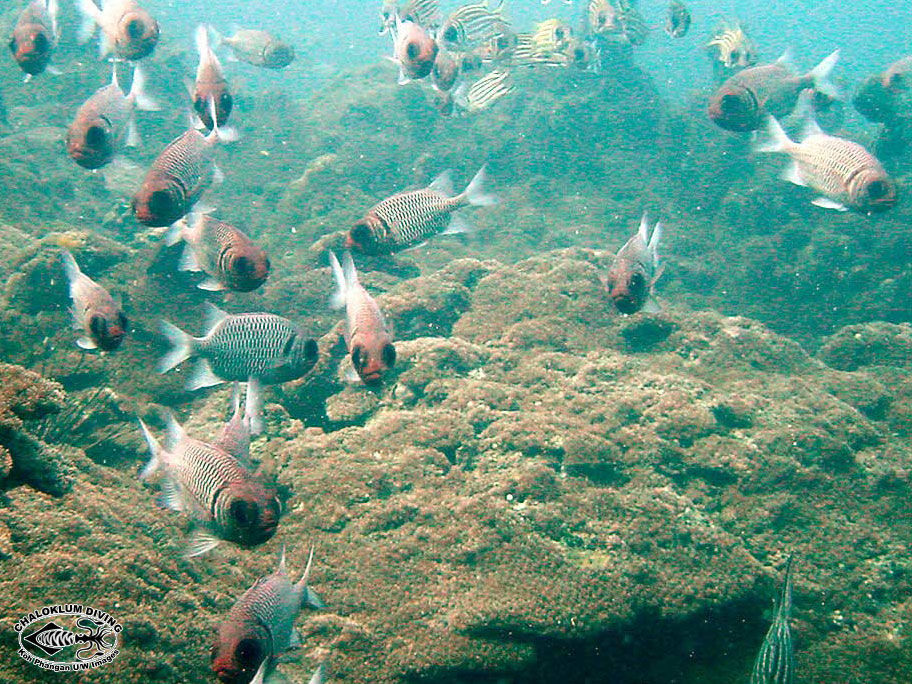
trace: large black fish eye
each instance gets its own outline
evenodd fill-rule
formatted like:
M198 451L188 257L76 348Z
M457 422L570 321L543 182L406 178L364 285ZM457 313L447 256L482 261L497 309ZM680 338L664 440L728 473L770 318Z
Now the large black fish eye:
M97 149L107 146L107 136L103 127L97 125L93 125L88 128L86 132L86 142L89 147Z
M49 41L44 33L37 33L34 38L33 42L35 50L39 52L43 52L47 49L49 45Z
M219 105L226 113L232 109L233 103L232 97L228 92L223 92L219 97Z
M633 293L642 289L645 285L645 280L644 276L640 273L636 272L630 276L629 285L629 290Z
M107 335L109 326L107 320L102 316L97 314L92 316L91 317L89 323L90 330L95 337L99 339L103 338Z
M410 42L406 48L406 53L407 57L411 60L415 60L420 54L421 49L419 44L415 42Z
M396 351L394 345L391 343L387 343L382 350L382 358L383 362L387 368L392 368L397 360Z
M129 21L126 28L128 36L132 39L135 40L141 39L145 31L145 25L143 21L137 18Z
M444 33L444 39L451 42L455 42L458 38L458 30L453 26L449 26Z
M360 245L364 245L370 242L371 238L371 232L369 226L365 223L357 223L352 228L350 232L351 234L352 241Z
M9 42L9 48L11 52L15 54L17 50L17 45L16 38L12 37Z
M241 255L234 258L232 265L232 269L239 274L246 275L253 271L254 267L252 260L245 256Z
M315 361L318 357L319 353L319 349L318 345L316 341L312 339L308 339L305 343L305 346L304 350L306 359L311 361Z
M351 352L351 360L353 365L356 369L360 369L363 365L366 360L366 356L363 349L360 345L356 345Z
M728 113L733 113L741 109L741 104L740 100L737 96L730 94L726 94L721 98L720 105L722 111Z
M585 50L581 47L577 47L574 51L574 59L579 62L584 60L586 56Z
M606 23L607 19L606 15L603 13L599 13L597 19L597 23L600 28L602 26Z
M254 502L240 499L232 502L229 510L232 520L240 527L244 527L256 523L259 517L259 506Z
M149 206L151 213L157 216L169 216L173 213L174 205L170 193L166 190L156 190L151 195L149 201Z
M125 334L128 329L129 322L126 316L122 312L118 312L117 317L117 324Z
M562 40L564 37L564 30L561 28L557 28L555 31L555 38L558 40Z
M250 638L245 638L240 641L235 650L235 657L238 663L247 669L259 664L262 660L264 655L263 648L257 640Z
M733 61L737 61L740 59L741 55L740 51L735 50L730 53L730 59Z
M880 180L875 180L868 184L867 189L867 193L870 198L875 200L883 198L889 194L889 188L888 184Z

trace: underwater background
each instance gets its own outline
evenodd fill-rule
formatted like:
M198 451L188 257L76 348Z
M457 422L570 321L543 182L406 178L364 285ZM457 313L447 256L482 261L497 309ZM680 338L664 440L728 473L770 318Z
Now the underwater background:
M63 144L76 110L111 74L94 41L78 44L76 9L62 3L56 69L28 81L7 53L0 72L0 645L2 682L214 682L210 653L219 626L240 595L275 568L283 546L295 580L316 546L309 582L326 605L295 622L303 643L273 681L303 682L325 661L330 682L728 683L752 681L752 667L773 618L787 557L794 557L791 627L795 682L899 683L912 681L912 326L912 178L910 158L912 99L906 90L891 103L892 121L871 120L853 104L861 89L908 53L912 7L901 2L687 3L694 23L679 40L665 35L665 2L638 0L649 38L600 68L512 68L513 90L482 111L442 116L427 81L398 85L390 35L381 35L378 2L145 2L161 25L161 40L143 65L161 110L136 114L142 143L97 172L79 168ZM166 408L198 439L212 439L231 414L231 385L190 392L187 366L160 375L156 363L169 350L159 320L203 336L206 301L231 313L268 312L289 318L319 344L319 360L305 376L265 388L265 430L251 445L252 460L276 480L283 511L276 537L253 549L224 544L202 557L183 557L190 521L157 503L158 488L137 477L150 455L137 418L164 434ZM178 270L182 249L134 218L130 201L161 149L189 127L187 86L197 68L193 32L201 21L228 35L238 26L268 30L295 47L295 62L278 72L231 60L217 47L232 92L238 140L214 150L224 178L203 200L267 250L270 278L253 292L206 292L195 274ZM827 133L859 142L876 155L898 187L898 202L885 213L837 212L810 205L811 191L782 181L783 158L753 153L753 135L723 131L707 117L707 103L720 84L705 45L723 21L743 24L765 64L789 47L802 74L839 47L833 78L844 98L817 118ZM328 306L334 287L327 251L344 251L344 233L380 199L426 185L447 168L460 191L484 164L497 205L470 209L471 232L437 237L394 255L354 255L361 280L387 317L398 355L379 388L351 382L342 313ZM50 674L19 658L15 622L35 607L75 601L107 611L123 623L119 655L107 665L74 675ZM84 272L119 298L131 324L116 352L87 352L77 346L61 253L73 252ZM644 214L663 223L656 311L620 314L602 280ZM579 26L581 3L509 0L506 12L518 32L555 16ZM7 3L0 12L3 29L11 34L24 5Z

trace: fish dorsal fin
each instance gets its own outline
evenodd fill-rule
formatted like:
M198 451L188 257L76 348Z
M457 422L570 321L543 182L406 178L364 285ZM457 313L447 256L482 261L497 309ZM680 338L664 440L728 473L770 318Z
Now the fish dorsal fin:
M818 135L824 133L818 124L814 115L814 110L811 99L811 95L806 91L799 98L796 108L796 114L799 119L803 120L802 131L800 139L802 141L813 135Z
M336 289L330 300L330 307L334 309L339 309L345 306L348 284L342 268L334 252L330 250L329 255L330 266L336 285Z
M352 255L350 251L346 251L343 256L343 271L346 283L349 288L356 286L359 282L357 271L353 261Z
M310 549L307 563L304 571L300 579L297 583L298 587L306 587L309 576L311 570L313 558L315 550L315 546L312 544Z
M793 59L793 54L791 48L787 47L777 59L775 63L793 73L797 72Z
M819 125L811 112L809 112L803 125L801 139L803 141L814 135L822 135L824 132Z
M454 194L454 187L451 175L451 170L447 169L440 174L429 184L428 188L449 197Z
M118 62L113 60L112 65L112 77L111 84L114 85L120 92L120 86L117 71L117 66Z
M657 247L661 239L663 230L661 222L657 222L654 227L650 238L648 242L647 248L652 257L654 267L658 267L658 256Z
M278 565L277 572L281 574L287 574L286 557L286 548L283 543L281 551Z
M207 335L215 327L230 315L216 306L209 302L204 303L205 311L205 325Z
M186 438L186 433L173 412L169 411L167 413L168 444L167 449L169 451L173 451L176 445Z

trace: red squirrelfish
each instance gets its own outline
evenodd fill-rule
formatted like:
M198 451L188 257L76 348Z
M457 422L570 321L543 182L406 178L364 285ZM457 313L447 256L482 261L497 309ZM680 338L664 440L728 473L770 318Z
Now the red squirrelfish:
M151 111L159 109L157 104L144 93L145 77L139 65L134 69L132 86L129 93L124 95L118 83L115 65L111 83L97 90L79 109L67 132L66 142L67 152L80 166L90 169L100 168L110 162L123 146L135 146L139 144L139 136L136 128L135 115L136 109Z
M98 9L93 0L76 0L78 11L84 16L79 34L79 43L87 42L93 34L96 26L100 27L101 33L99 52L102 57L112 52L118 58L132 61L139 60L151 54L159 40L159 26L156 20L133 0L102 0L102 8Z
M264 250L257 245L238 228L210 216L198 213L191 215L173 225L166 238L167 244L175 244L182 239L187 243L179 266L180 270L204 271L209 277L197 285L200 289L212 291L227 290L246 292L255 290L266 281L270 270L270 262Z
M817 206L844 211L851 207L864 213L885 211L897 202L896 186L879 161L861 145L851 141L824 134L809 113L801 142L791 141L776 119L769 117L768 124L769 141L755 147L756 152L781 152L791 156L792 163L783 174L782 178L798 185L811 187L822 195L811 202Z
M75 327L85 334L77 340L78 347L88 350L99 349L103 351L113 351L119 347L127 333L128 323L119 303L111 296L107 290L82 273L73 256L68 252L63 252L62 257L64 266L69 283L69 290L72 301L72 311Z
M774 63L747 68L728 78L711 98L708 111L711 120L724 129L741 132L756 130L763 126L767 114L778 118L788 114L794 109L802 92L809 88L835 98L839 92L829 79L829 75L840 55L837 49L807 74L798 75L791 65L788 53L784 54Z
M350 229L346 242L346 247L370 254L392 253L422 242L429 237L442 232L446 234L467 232L472 228L456 210L469 206L488 206L498 202L494 196L486 194L483 187L486 179L485 171L483 166L462 193L454 195L449 171L445 171L427 187L417 190L398 193L382 201L369 210L367 214Z
M280 517L280 505L275 488L264 483L260 477L252 472L246 461L217 446L189 437L173 416L169 413L168 440L164 448L142 422L140 424L151 453L151 459L140 475L144 480L160 470L165 474L162 503L170 509L188 513L198 525L189 541L186 556L190 557L204 554L223 541L229 541L244 547L256 546L270 539L275 533Z
M604 281L605 286L613 302L619 311L626 314L631 314L641 310L648 312L658 312L659 308L653 297L653 287L664 269L659 264L657 249L662 233L661 223L656 223L650 237L647 217L644 213L637 233L618 251Z
M438 52L438 46L436 42L424 28L411 21L401 21L397 20L394 37L394 54L393 61L400 66L400 70L398 82L402 85L414 79L421 79L427 77L433 69Z
M154 227L169 226L189 213L205 191L214 183L222 182L223 176L214 160L214 148L218 140L228 140L217 126L206 136L193 129L187 131L170 143L159 155L153 163L132 202L133 213L140 223Z
M57 46L59 36L57 22L58 4L57 0L32 0L19 16L9 43L9 47L14 59L28 78L45 71Z
M350 253L346 252L343 257L344 267L340 265L334 253L330 252L330 262L337 288L331 300L331 308L346 308L345 340L352 364L353 369L364 383L370 385L380 383L384 372L392 368L396 359L396 352L391 335L378 305L358 280L358 276Z
M193 107L206 129L213 129L210 101L214 103L218 126L224 127L231 113L233 106L233 99L231 94L220 63L210 45L208 27L200 24L195 31L195 42L197 51L199 55L199 61L192 93Z
M266 674L272 672L279 658L284 652L301 644L300 638L294 628L294 623L303 608L321 609L325 605L307 583L313 560L313 548L310 553L304 573L296 583L287 576L284 547L276 572L259 579L237 601L219 627L217 640L211 650L212 669L219 682L226 684L247 684L259 676L264 680ZM322 681L322 667L319 672Z

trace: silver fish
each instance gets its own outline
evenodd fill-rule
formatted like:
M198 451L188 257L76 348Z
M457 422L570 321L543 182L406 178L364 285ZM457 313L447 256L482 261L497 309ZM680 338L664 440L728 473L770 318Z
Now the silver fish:
M749 680L750 684L793 684L796 670L792 640L788 622L792 604L792 555L787 560L783 586L773 622L766 635L757 657Z
M205 553L224 540L248 547L263 543L275 534L280 514L280 506L275 488L267 485L240 460L217 446L189 437L173 416L168 414L168 445L163 447L140 419L140 425L151 453L150 461L139 475L144 481L160 470L165 473L162 501L167 508L188 513L200 525L191 536L186 555L190 557Z
M455 99L460 108L470 114L476 113L487 109L503 97L513 92L514 88L509 70L494 70L469 86L458 89ZM518 45L513 58L517 61L524 59L521 45ZM535 62L534 49L528 58L531 64ZM566 58L561 57L561 64L566 64Z
M486 179L483 166L462 193L454 196L452 182L448 171L441 174L428 187L417 190L398 193L378 203L359 221L354 225L347 236L346 247L372 254L391 253L421 242L434 234L468 232L469 226L455 211L467 206L486 206L496 203L496 198L485 193L483 186Z
M294 583L288 578L284 547L278 567L274 573L261 578L239 598L219 627L217 640L212 650L212 669L219 681L228 682L245 681L260 669L264 675L273 670L279 657L289 649L300 645L300 639L294 629L294 623L301 610L306 607L319 609L325 605L307 584L313 560L313 547L310 552L306 568L300 579Z

